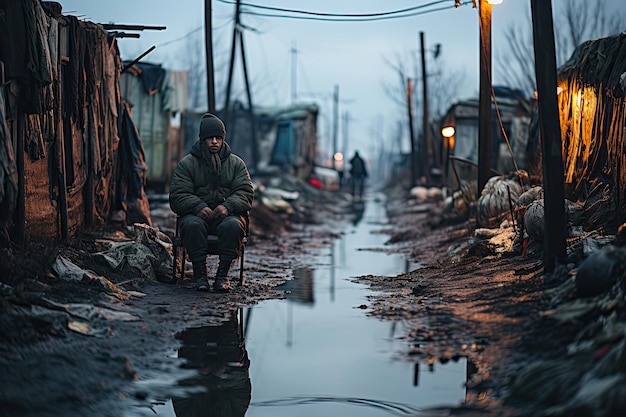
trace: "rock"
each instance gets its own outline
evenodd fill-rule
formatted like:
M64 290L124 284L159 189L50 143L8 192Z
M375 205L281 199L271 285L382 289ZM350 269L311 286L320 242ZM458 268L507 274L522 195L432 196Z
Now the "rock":
M614 283L618 271L620 266L620 259L623 259L623 251L613 245L610 244L597 251L592 253L583 261L578 269L576 276L576 286L578 294L583 297L588 297L597 295L609 290Z

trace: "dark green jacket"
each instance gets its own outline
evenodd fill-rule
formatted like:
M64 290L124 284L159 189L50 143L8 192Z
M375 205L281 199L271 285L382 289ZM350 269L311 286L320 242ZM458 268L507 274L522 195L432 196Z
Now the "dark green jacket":
M206 206L213 209L220 204L224 205L230 214L242 214L251 209L254 196L254 192L250 176L245 163L241 158L231 153L229 145L225 142L219 152L221 163L221 176L211 173L209 162L203 155L202 146L206 155L209 151L204 141L199 140L193 145L190 153L180 160L173 174L170 186L169 200L171 209L178 215L196 214Z

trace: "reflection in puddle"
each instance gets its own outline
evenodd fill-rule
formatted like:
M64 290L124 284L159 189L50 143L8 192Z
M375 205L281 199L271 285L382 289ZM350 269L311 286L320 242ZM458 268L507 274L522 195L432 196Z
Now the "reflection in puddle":
M197 369L197 375L183 380L179 383L184 386L201 387L202 391L180 398L172 398L172 404L176 417L194 417L198 416L213 417L231 417L244 416L249 406L251 398L251 383L249 375L250 362L244 345L243 324L240 318L241 310L231 314L231 318L220 326L206 326L188 329L176 336L182 341L182 345L178 352L178 357L187 360L182 367Z
M309 268L300 268L293 271L293 279L275 287L273 289L285 291L286 299L293 302L314 305L313 270Z
M295 270L293 279L278 288L285 291L286 300L270 300L254 306L253 318L247 327L246 342L252 361L250 372L254 385L251 404L245 417L335 416L356 416L415 415L415 411L431 407L462 404L465 400L466 362L464 358L444 364L435 364L430 372L427 364L415 364L409 360L396 360L400 353L407 351L406 322L384 322L367 316L369 301L367 287L354 281L354 277L365 275L382 275L393 279L399 273L419 266L405 262L403 257L382 252L387 236L378 232L386 218L383 204L378 201L366 201L363 214L355 213L357 221L329 247L320 248L319 259L314 268Z
M419 412L419 409L404 404L360 398L321 397L297 397L293 398L288 398L274 401L270 401L254 404L260 407L288 407L308 405L321 405L325 404L346 405L374 408L395 415L414 415Z
M218 416L275 417L339 416L346 417L415 416L421 410L433 407L462 404L468 398L464 383L471 377L472 367L464 357L444 364L425 364L396 358L408 349L406 322L382 322L366 315L369 303L367 287L355 282L354 277L371 274L393 278L400 273L420 266L405 262L401 255L390 255L378 249L384 246L386 236L378 231L386 219L384 206L380 201L368 200L361 212L355 210L351 229L329 247L321 247L316 267L293 270L293 279L276 288L285 291L286 300L268 300L249 308L239 310L230 320L221 326L190 329L179 336L183 344L178 355L187 359L187 365L199 370L196 376L183 380L187 386L198 385L204 389L185 398L176 398L161 407L152 408L156 415L169 417Z
M352 223L355 227L356 226L360 223L363 218L365 210L365 201L361 200L363 201L356 201L352 203L352 210L351 215L352 213Z

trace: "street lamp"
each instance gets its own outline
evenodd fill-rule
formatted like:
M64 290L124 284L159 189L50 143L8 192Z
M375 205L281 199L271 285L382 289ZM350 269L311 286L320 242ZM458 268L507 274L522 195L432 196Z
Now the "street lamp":
M455 133L455 128L452 126L446 126L444 127L443 127L441 132L443 137L448 138L453 137Z
M450 125L442 127L441 133L444 138L445 165L444 168L444 178L447 186L448 175L449 171L449 159L451 151L454 147L454 143L455 127Z

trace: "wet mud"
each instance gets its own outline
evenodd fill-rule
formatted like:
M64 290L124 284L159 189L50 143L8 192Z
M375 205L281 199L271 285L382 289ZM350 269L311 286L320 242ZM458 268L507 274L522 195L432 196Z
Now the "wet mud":
M189 328L225 324L240 307L253 305L259 301L287 297L280 285L293 278L293 272L312 265L317 248L328 246L353 219L336 208L318 207L310 221L263 218L246 249L246 285L226 294L188 290L177 282L138 281L122 274L108 279L126 289L124 298L85 281L80 284L61 282L49 273L27 264L26 260L14 259L12 265L25 265L30 278L17 276L4 280L13 286L3 288L0 321L0 392L1 416L81 416L95 414L102 416L150 415L152 407L180 393L172 392L172 383L189 375L176 357L181 346L181 332ZM464 358L471 364L466 403L457 407L431 410L423 415L534 415L536 403L508 396L511 382L533 360L560 351L572 329L536 319L549 304L544 292L548 284L539 259L514 255L497 244L471 239L475 226L470 219L441 223L436 203L413 209L403 204L403 197L391 194L387 203L390 222L381 224L377 233L389 235L387 246L374 249L403 254L417 268L394 277L367 275L353 278L375 290L361 312L384 320L404 322L408 329L403 360L426 364L446 363ZM92 236L63 248L66 255L79 263L87 252L97 250L99 240ZM77 312L77 302L97 307L88 313ZM41 252L38 256L51 261L56 254ZM171 226L171 218L160 225L164 230Z

